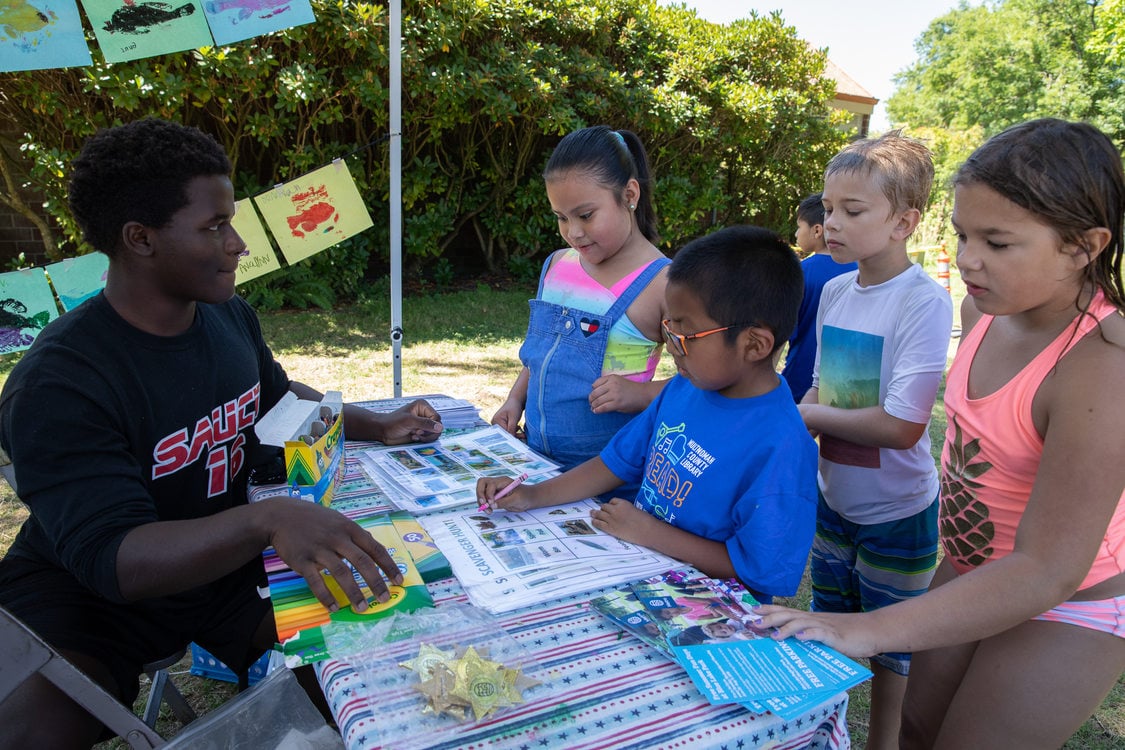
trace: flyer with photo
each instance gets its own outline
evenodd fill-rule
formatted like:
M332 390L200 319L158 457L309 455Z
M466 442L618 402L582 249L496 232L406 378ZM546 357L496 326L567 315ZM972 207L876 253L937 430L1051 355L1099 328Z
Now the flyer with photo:
M775 642L770 631L758 627L752 609L758 601L735 579L718 580L681 570L670 570L590 601L590 606L614 624L676 660L683 666L701 693L713 704L738 704L755 713L771 712L786 719L797 719L809 708L871 677L869 670L823 644L789 639Z

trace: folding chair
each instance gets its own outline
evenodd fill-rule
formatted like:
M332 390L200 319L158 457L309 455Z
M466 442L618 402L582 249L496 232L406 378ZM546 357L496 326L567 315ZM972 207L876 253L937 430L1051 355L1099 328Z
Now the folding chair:
M4 643L4 648L0 650L0 701L4 700L21 684L36 673L40 674L78 703L136 750L161 747L165 745L164 740L131 711L53 649L5 609L0 606L0 642Z
M206 747L245 747L268 748L288 746L297 738L310 750L342 750L344 746L339 734L326 725L323 718L288 669L276 669L255 686L195 721L167 742L132 712L53 649L4 608L0 608L0 676L0 702L36 672L42 675L122 738L135 750L162 748L172 750Z
M162 702L166 702L180 723L185 726L196 719L197 715L171 680L168 669L176 664L185 656L187 648L184 648L166 658L143 665L143 670L150 680L150 688L142 716L143 723L154 728L159 715Z

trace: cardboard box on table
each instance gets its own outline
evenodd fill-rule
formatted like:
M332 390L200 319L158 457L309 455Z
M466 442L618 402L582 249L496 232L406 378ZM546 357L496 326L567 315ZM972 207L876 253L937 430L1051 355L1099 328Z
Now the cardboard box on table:
M329 506L337 486L343 477L345 445L342 394L338 391L328 391L320 402L300 399L290 391L254 426L261 444L283 448L287 483L290 495ZM327 420L322 418L322 406L333 416ZM323 434L313 437L319 430L318 425L324 429Z

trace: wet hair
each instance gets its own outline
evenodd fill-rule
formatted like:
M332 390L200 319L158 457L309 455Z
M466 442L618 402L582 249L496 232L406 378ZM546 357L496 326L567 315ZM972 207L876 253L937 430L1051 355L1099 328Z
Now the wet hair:
M197 129L155 118L147 118L119 126L100 130L86 141L74 163L68 194L70 208L88 243L111 258L115 255L121 239L122 227L131 220L153 228L166 227L174 214L188 204L187 185L195 177L216 175L227 176L231 173L231 164L224 150L214 138Z
M825 179L837 173L853 173L878 179L883 194L891 204L892 213L912 209L922 212L927 206L934 177L934 167L929 149L919 141L902 136L901 131L895 130L874 139L860 139L852 142L831 159L825 170Z
M1093 263L1086 265L1085 279L1101 288L1108 299L1120 310L1125 310L1125 295L1121 275L1123 221L1125 217L1125 181L1121 157L1111 140L1098 129L1086 123L1044 118L1029 121L1009 128L988 140L971 155L954 176L953 185L982 184L1034 215L1057 233L1062 243L1084 246L1083 232L1092 228L1105 227L1111 231L1110 242Z
M822 200L822 192L817 192L807 197L800 202L797 209L797 217L799 221L803 221L809 226L823 225L824 221L825 212Z
M638 227L644 237L654 244L659 244L660 238L656 228L656 217L651 192L651 171L646 151L638 136L629 130L614 130L604 124L573 131L566 135L555 148L543 172L544 179L548 181L565 172L576 171L588 174L601 185L614 192L620 205L625 205L623 194L626 185L630 179L636 179L640 189L634 213Z
M676 253L668 272L668 284L682 284L698 296L707 314L720 325L733 324L742 328L753 326L769 328L774 336L774 352L787 342L795 325L804 290L803 276L798 258L788 243L773 231L759 227L741 225L726 228L693 240ZM723 333L728 342L733 342L739 334L739 328L733 328Z

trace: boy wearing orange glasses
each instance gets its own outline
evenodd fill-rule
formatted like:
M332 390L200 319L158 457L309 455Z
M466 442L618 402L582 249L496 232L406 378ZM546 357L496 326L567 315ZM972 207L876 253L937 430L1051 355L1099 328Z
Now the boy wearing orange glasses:
M662 323L663 335L679 371L650 406L621 429L599 455L557 477L533 486L523 485L498 500L495 495L512 480L506 477L479 480L477 496L491 507L518 510L555 505L609 492L624 484L641 483L635 499L614 498L591 513L592 523L599 529L688 563L712 578L736 578L763 600L796 593L813 537L816 503L816 446L804 426L788 386L774 370L780 349L792 331L804 289L799 261L787 243L771 231L741 225L724 229L689 243L677 253L669 269L666 296L669 318Z

